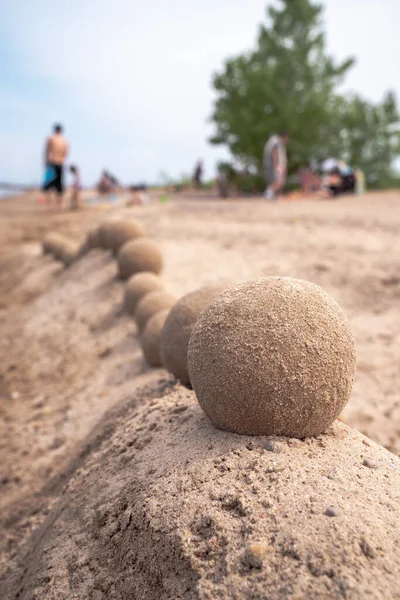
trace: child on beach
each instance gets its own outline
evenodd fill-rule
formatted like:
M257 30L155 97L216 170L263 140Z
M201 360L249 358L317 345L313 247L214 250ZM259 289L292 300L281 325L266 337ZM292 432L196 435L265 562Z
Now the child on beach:
M82 186L80 174L78 168L74 165L70 165L70 171L74 178L71 190L70 205L71 209L81 208L82 204L81 194Z

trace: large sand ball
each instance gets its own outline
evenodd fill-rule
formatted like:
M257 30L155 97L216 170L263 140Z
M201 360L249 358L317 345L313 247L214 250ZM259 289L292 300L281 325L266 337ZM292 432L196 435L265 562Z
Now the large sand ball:
M161 334L170 309L163 309L151 317L148 321L141 336L141 344L144 356L149 364L154 367L158 367L162 365L161 354Z
M153 291L142 297L137 306L135 313L136 324L141 332L143 330L148 320L156 313L164 309L169 309L176 303L176 297L167 291Z
M145 271L159 274L163 266L163 260L161 252L155 243L147 239L141 238L136 240L130 241L123 245L118 254L118 264L119 274L122 279L127 279L133 274Z
M171 310L166 321L162 335L161 344L161 348L162 360L164 367L186 386L190 384L190 379L188 370L187 357L188 347L191 334L200 314L204 309L215 297L219 293L226 289L227 285L209 285L187 294L178 300Z
M301 438L322 433L341 412L349 398L355 374L356 356L354 337L346 317L337 303L318 286L306 281L282 277L267 277L234 286L218 295L201 314L191 336L188 354L190 380L200 404L211 420L218 428L248 435L283 435Z
M107 243L110 250L115 254L117 254L119 250L127 241L146 236L146 232L141 223L135 220L130 221L118 221L112 222L112 227L109 228L107 236Z
M137 304L142 297L150 292L162 290L164 288L164 284L161 278L156 274L149 272L142 272L134 275L129 279L125 287L124 304L125 310L130 314L134 314Z

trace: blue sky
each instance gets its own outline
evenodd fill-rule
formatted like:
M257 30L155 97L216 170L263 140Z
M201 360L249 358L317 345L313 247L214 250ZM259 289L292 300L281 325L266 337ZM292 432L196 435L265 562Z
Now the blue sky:
M212 176L215 162L226 155L223 149L208 146L206 140L212 130L207 120L212 108L213 93L210 84L212 73L226 57L250 48L256 39L257 25L264 19L266 0L204 0L200 4L187 0L149 0L140 3L130 0L70 0L64 3L47 0L2 0L0 30L0 179L28 183L38 182L42 174L42 150L44 139L55 120L64 123L71 146L71 161L80 165L85 183L92 183L103 168L108 168L127 183L140 180L155 181L162 171L174 176L189 172L198 158L204 158L208 177ZM325 18L329 51L338 58L355 55L358 62L344 86L378 101L387 89L394 88L400 100L400 79L393 74L398 72L400 0L327 0Z

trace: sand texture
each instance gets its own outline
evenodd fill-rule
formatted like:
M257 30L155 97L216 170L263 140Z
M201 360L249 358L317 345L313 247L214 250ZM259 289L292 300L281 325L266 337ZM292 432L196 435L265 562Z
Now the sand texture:
M154 198L147 207L92 209L67 213L43 212L34 195L0 201L0 599L47 600L215 599L303 599L390 600L400 598L398 571L400 444L400 321L397 314L400 301L400 193L394 192L324 203L302 202L271 204L256 200L186 199L172 196L166 206ZM357 371L353 391L341 417L324 435L304 440L241 436L215 429L197 403L195 393L179 385L162 369L150 369L142 354L136 322L122 310L125 284L118 278L115 258L100 249L90 250L68 268L41 250L44 234L55 231L79 243L105 219L137 218L163 253L165 284L177 298L203 285L275 275L306 279L324 288L343 308L354 332L357 350Z
M159 379L153 389L135 397L108 418L108 426L86 460L81 461L66 490L33 540L25 561L25 574L16 581L21 600L35 598L80 600L86 598L162 600L170 598L192 599L337 598L399 598L398 577L400 557L397 551L399 517L400 461L381 447L363 445L363 436L339 422L325 435L302 442L286 438L245 437L216 431L198 406L192 392L171 388Z

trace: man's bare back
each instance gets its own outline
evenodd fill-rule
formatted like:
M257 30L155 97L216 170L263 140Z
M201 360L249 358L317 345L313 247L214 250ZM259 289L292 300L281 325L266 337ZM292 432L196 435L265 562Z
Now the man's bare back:
M54 133L48 137L46 147L46 162L50 164L59 165L63 164L68 154L68 143L64 136L60 133Z

